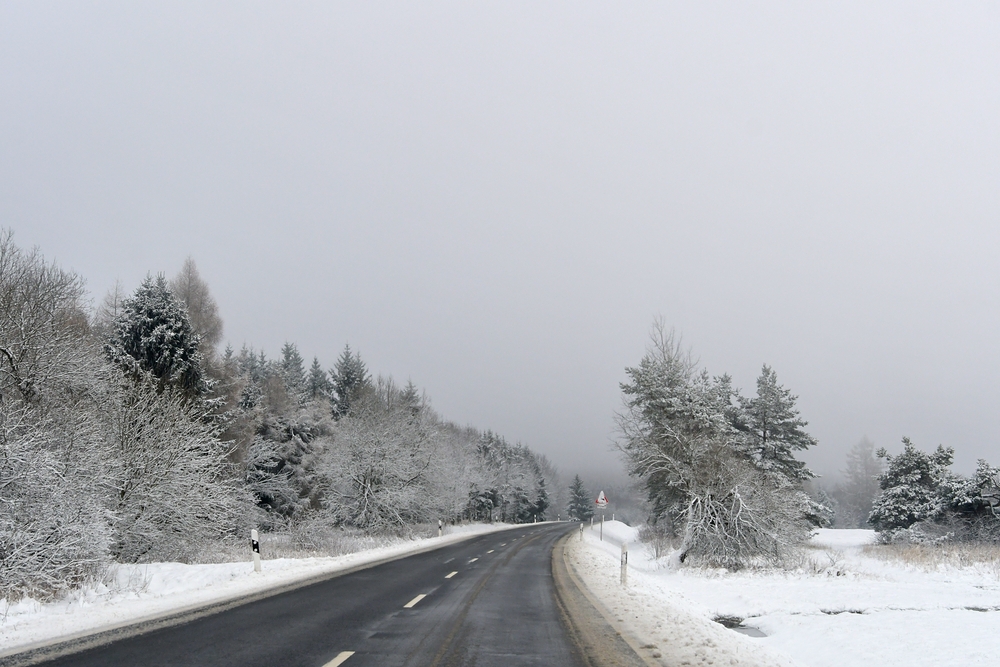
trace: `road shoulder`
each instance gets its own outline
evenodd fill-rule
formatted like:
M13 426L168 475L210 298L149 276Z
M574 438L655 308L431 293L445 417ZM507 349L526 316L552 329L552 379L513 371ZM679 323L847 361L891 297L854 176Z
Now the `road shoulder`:
M580 650L581 658L591 667L656 667L662 664L652 659L650 649L641 648L639 640L633 636L615 620L601 601L594 596L574 570L567 557L567 547L576 534L574 530L556 542L552 555L552 568L557 600L565 623L572 638Z

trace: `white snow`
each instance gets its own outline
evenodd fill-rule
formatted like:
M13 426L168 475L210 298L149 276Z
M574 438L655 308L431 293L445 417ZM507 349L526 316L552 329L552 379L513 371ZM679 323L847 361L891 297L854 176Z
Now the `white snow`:
M572 541L571 557L588 585L642 642L655 643L666 664L800 665L804 667L848 667L858 665L894 666L995 665L1000 649L1000 566L988 565L920 567L879 559L863 553L863 546L874 541L871 530L819 530L804 553L800 566L795 569L739 572L691 568L669 571L637 539L635 530L618 522L604 524L604 543L598 540L597 529L585 531L584 542ZM761 630L767 637L749 638L711 621L722 616L745 619L744 625ZM621 541L629 542L629 588L623 591L617 580Z
M202 605L220 602L364 564L414 552L436 545L450 544L475 535L525 526L502 524L472 524L463 526L448 526L443 537L418 539L336 557L262 560L262 573L254 574L251 561L209 564L158 563L114 566L105 582L78 590L60 600L44 604L29 598L10 605L0 599L0 657L46 643L112 628Z

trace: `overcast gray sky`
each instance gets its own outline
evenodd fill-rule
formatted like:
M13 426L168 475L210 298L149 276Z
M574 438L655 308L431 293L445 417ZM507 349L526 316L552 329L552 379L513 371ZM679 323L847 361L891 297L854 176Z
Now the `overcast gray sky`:
M444 417L497 431L550 456L566 473L606 474L621 467L610 445L624 367L640 361L654 316L677 328L711 373L729 372L748 394L764 362L800 397L799 406L820 444L806 459L822 473L836 473L846 448L865 435L893 449L904 434L926 449L941 443L957 447L957 468L968 473L979 456L1000 464L1000 279L1000 6L995 3L835 3L157 3L0 3L0 224L14 229L17 241L84 275L96 300L119 278L131 291L148 272L174 275L190 254L219 302L228 340L277 354L286 339L329 366L348 341L375 371L423 385Z

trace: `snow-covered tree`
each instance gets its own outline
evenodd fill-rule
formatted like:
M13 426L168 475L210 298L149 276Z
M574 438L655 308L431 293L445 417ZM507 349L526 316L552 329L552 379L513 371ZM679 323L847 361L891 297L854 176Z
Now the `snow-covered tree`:
M580 521L585 521L591 518L594 514L593 505L594 504L579 475L575 475L569 488L570 492L570 499L567 508L568 517L573 520Z
M228 458L229 451L217 437L217 430L198 403L185 400L178 390L161 390L153 377L121 384L119 402L109 406L112 420L111 458L108 462L112 488L113 536L111 552L118 561L185 560L196 556L206 543L245 533L249 523L250 499Z
M432 457L431 449L432 433L419 416L414 416L399 399L399 392L389 379L379 378L375 386L352 405L349 413L340 418L332 441L318 466L321 483L323 511L335 522L375 530L395 529L428 518L428 499L431 495L425 484Z
M869 521L877 531L889 537L896 531L909 528L919 522L932 521L941 518L947 507L941 487L951 481L952 475L948 469L953 460L954 449L940 446L932 454L917 450L908 437L903 437L903 452L895 456L889 455L884 448L878 450L877 456L886 460L886 470L878 476L881 492L874 502Z
M161 390L169 386L178 388L187 398L201 396L207 388L203 373L199 338L192 328L185 306L171 294L163 275L154 278L148 276L134 294L123 302L121 313L115 323L112 336L104 348L109 359L129 375L139 379L143 373L150 373L157 381Z
M107 561L108 536L104 504L101 407L105 400L103 382L108 368L90 334L82 305L85 294L81 277L47 263L38 251L24 252L14 244L12 232L0 230L0 597L12 602L25 594L44 598L85 580Z
M309 399L314 401L323 400L327 400L331 397L332 387L326 372L321 365L318 358L314 357L308 373L306 391Z
M366 366L362 360L359 353L352 354L349 345L345 345L344 350L333 368L329 371L332 387L332 404L334 416L338 419L348 415L353 404L357 402L372 385Z
M306 376L303 359L294 343L286 342L282 349L281 374L289 394L299 400L304 400L306 396Z
M773 473L775 466L761 465L761 460L746 445L746 432L734 427L733 391L728 377L711 378L681 346L677 337L657 323L652 332L652 343L638 366L626 369L630 381L622 384L625 408L618 420L621 436L619 443L630 473L644 481L656 522L663 520L684 536L674 558L679 563L692 556L726 567L740 567L756 560L780 561L788 549L802 542L809 535L804 511L809 499L782 476ZM769 451L781 450L781 438L775 440ZM770 456L770 462L782 461L781 457Z
M757 381L757 394L751 398L738 397L739 408L736 425L746 436L744 447L754 465L769 474L778 476L794 483L810 479L815 476L803 463L795 458L795 452L804 450L815 445L817 440L803 430L808 423L801 419L795 405L797 398L787 389L778 384L776 372L765 364Z

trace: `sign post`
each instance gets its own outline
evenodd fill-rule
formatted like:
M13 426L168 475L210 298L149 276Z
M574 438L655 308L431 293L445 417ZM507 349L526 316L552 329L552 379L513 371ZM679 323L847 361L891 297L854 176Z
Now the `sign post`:
M595 504L602 510L606 508L609 502L603 490L599 494L598 498L596 499ZM601 541L603 541L603 526L605 515L602 513L601 521L600 536Z

